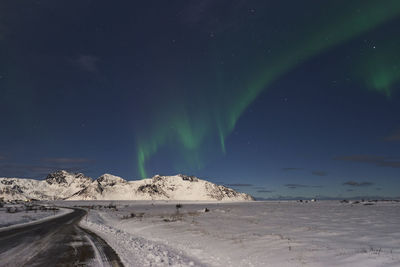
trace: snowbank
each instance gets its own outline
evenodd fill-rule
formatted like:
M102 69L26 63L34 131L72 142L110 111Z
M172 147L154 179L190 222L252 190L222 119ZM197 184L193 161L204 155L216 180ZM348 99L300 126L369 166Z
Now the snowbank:
M133 235L126 231L106 224L98 213L91 211L90 210L88 218L82 220L80 224L82 227L87 228L103 238L117 252L125 266L136 266L140 267L145 266L202 266L202 264L196 260L186 255L183 250L177 250L157 242L155 242Z

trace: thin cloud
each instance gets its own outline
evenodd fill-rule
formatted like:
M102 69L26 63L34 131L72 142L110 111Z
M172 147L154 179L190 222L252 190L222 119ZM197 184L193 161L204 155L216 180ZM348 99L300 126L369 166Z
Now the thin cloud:
M91 159L83 158L45 158L41 160L43 161L43 162L59 164L81 164L93 162L92 161Z
M372 164L381 167L385 167L400 168L400 161L394 158L390 157L371 155L353 155L349 156L345 156L335 157L334 160L346 161L364 163Z
M246 4L246 0L233 0L229 1L229 5L224 4L223 1L205 0L203 1L185 1L187 2L183 7L180 18L182 22L203 32L220 34L218 33L224 32L230 29L236 29L241 26L238 17L240 17L243 9Z
M271 190L259 190L256 192L261 193L272 193L276 191Z
M266 188L267 187L259 186L254 186L253 188L257 190L265 190Z
M285 184L284 186L290 189L305 188L322 188L322 186L318 185L313 185L297 184Z
M79 55L77 59L72 60L81 70L89 72L97 72L98 68L98 62L101 60L97 57L92 55Z
M5 160L7 158L4 156L0 155L0 160Z
M312 175L319 176L327 176L328 173L324 171L312 171Z
M226 186L239 187L248 187L253 186L252 184L248 184L242 183L244 184L240 183L235 183L233 184L226 184Z
M384 138L384 140L389 142L396 141L400 141L400 130L398 130L394 132L390 135Z
M285 168L282 168L283 171L292 171L303 170L303 168L289 167Z
M374 185L374 183L370 182L358 182L352 181L348 181L344 183L343 184L343 185L357 187L365 187Z
M61 166L55 166L35 164L4 164L0 166L0 177L8 177L31 178L44 178L50 173L60 170L65 170L69 172L75 172L73 173L79 172L86 173L90 172L88 170L80 167L70 167L66 168Z

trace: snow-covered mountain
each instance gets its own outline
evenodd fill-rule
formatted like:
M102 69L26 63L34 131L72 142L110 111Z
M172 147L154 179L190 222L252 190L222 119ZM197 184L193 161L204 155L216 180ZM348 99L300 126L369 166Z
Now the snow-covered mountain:
M173 176L163 176L157 175L152 178L135 181L127 181L119 177L109 174L105 174L94 180L80 173L71 173L64 171L58 171L47 176L45 180L41 180L13 178L0 178L0 198L7 200L27 200L31 199L44 200L149 200L192 200L215 201L246 201L255 200L249 195L244 193L240 193L232 189L190 176L180 174Z
M58 171L48 175L45 180L24 179L18 178L0 178L0 198L4 198L4 200L12 200L16 199L21 200L37 199L38 200L49 200L66 199L70 196L92 184L93 180L91 178L87 177L81 173L71 173L64 171Z

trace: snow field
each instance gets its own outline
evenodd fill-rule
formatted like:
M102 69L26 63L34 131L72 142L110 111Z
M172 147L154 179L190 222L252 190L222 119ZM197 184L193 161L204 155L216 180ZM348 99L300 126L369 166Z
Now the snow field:
M63 208L59 208L59 210L55 212L52 210L43 211L39 210L35 212L36 211L21 211L13 213L7 213L6 211L6 207L0 208L0 231L4 230L8 230L14 227L18 227L22 225L32 224L33 223L37 223L55 218L71 212L71 209ZM19 207L19 205L15 205Z
M157 265L161 266L168 265L188 266L192 265L223 266L400 266L400 203L379 203L371 206L346 204L335 201L324 201L313 203L281 202L203 203L183 203L178 212L175 203L155 202L115 202L117 209L91 209L87 221L82 221L83 226L95 231L109 242L127 265L138 266L135 262L140 259L143 266ZM206 207L210 212L205 212Z

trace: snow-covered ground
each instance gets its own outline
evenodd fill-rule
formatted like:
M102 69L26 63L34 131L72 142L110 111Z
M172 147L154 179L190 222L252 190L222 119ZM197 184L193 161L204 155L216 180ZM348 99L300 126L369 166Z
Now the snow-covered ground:
M291 202L194 203L182 203L182 207L177 212L176 203L119 201L114 203L116 208L95 207L81 223L101 236L113 247L127 266L173 265L240 266L400 266L400 203L379 202L372 205L341 203L337 201L325 201L305 203ZM111 202L71 202L70 205L107 205Z
M12 205L6 205L0 208L0 230L10 229L12 227L23 225L30 223L35 223L61 216L72 211L71 209L63 208L58 208L58 210L29 210L25 210L25 206L18 204L14 204ZM11 212L7 212L7 208L11 208L12 214ZM17 209L17 212L14 210Z

